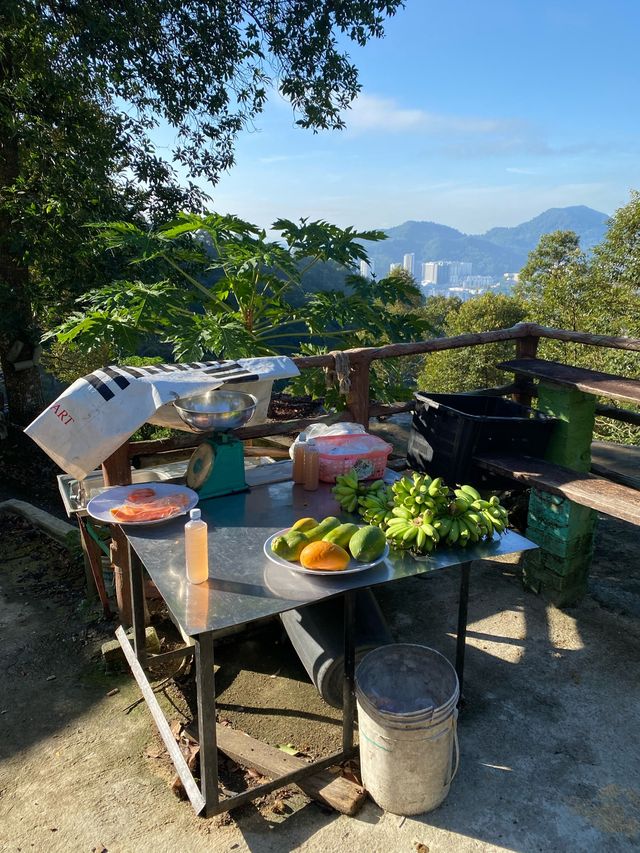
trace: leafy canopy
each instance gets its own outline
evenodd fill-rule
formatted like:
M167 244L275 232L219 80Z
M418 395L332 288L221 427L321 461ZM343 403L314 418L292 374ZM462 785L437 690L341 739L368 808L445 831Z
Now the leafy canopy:
M398 300L410 305L416 294L412 283L387 279L372 283L347 273L349 268L368 257L361 241L384 240L384 232L343 229L325 222L279 220L271 226L281 240L269 240L264 230L236 217L214 213L205 215L185 214L154 231L121 221L96 228L110 251L125 253L135 277L115 281L84 296L81 307L53 332L58 341L88 351L106 344L123 355L134 354L147 339L170 345L177 360L197 360L206 356L234 358L297 350L302 342L343 347L352 343L379 342L381 334L401 337L410 334L421 335L425 326L416 315L385 314L383 307ZM301 286L302 277L317 263L333 261L345 269L347 289L305 293Z
M158 155L149 142L149 133L162 119L178 131L173 157L186 168L190 177L204 176L212 181L232 165L235 136L261 113L268 96L277 90L292 104L299 126L314 129L344 127L343 112L359 92L358 72L339 41L347 39L361 45L384 34L383 21L403 6L403 0L219 0L79 0L71 3L58 0L9 0L9 14L31 19L50 44L50 66L56 74L91 82L103 109L117 117L121 134L135 150L139 158L128 157L128 166L144 184L158 165Z
M504 384L509 378L494 365L513 356L513 343L507 342L474 347L434 352L426 356L423 370L419 378L420 389L431 391L455 392L494 387ZM510 327L523 320L525 315L524 309L520 301L514 297L498 294L487 293L462 303L456 299L444 322L445 337ZM436 312L447 306L440 301L436 308Z

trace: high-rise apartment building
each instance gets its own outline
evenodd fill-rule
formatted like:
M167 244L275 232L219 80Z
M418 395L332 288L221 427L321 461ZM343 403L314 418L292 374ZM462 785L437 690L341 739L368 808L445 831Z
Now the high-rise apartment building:
M403 261L403 270L413 276L414 271L414 267L415 253L408 253L404 254Z
M442 286L450 284L456 284L466 276L471 274L472 266L471 262L451 261L430 261L422 264L422 283Z
M360 264L360 276L367 279L371 279L373 272L373 265L361 259Z

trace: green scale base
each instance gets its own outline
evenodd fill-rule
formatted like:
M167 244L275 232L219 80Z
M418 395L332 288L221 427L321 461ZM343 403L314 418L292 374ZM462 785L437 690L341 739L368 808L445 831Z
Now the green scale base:
M205 440L194 453L189 463L187 474L187 485L197 491L201 500L248 491L249 488L245 479L243 442L231 436L221 432Z

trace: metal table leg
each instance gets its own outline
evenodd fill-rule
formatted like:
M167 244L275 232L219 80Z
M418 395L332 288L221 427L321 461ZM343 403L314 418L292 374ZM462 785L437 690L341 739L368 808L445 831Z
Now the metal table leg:
M146 645L145 616L144 582L143 577L143 565L135 551L129 545L129 560L131 572L131 598L132 620L134 639L134 646L136 657L141 666L145 669L147 661Z
M355 700L354 686L355 678L355 644L354 637L356 592L352 590L344 593L344 666L343 689L343 737L342 744L344 753L349 753L353 748Z
M214 651L213 634L211 632L198 635L195 639L196 685L197 693L198 733L200 748L200 765L201 791L205 802L204 817L217 813L219 804L218 781L218 764L216 730L216 713L214 667Z
M469 561L461 564L461 570L459 600L457 636L456 655L456 660L455 667L459 682L460 692L460 698L462 698L463 688L466 637L468 613L468 602L471 562Z

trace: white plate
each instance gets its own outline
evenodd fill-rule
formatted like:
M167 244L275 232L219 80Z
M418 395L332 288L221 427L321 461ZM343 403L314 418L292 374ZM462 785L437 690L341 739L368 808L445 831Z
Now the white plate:
M183 486L166 483L160 483L156 481L147 483L137 483L125 486L116 486L108 488L90 500L87 506L87 512L93 518L102 522L125 524L129 526L143 526L163 523L185 514L198 504L199 495L191 489ZM124 522L118 522L111 513L111 510L125 503L129 494L134 491L145 487L152 488L158 497L173 495L179 493L186 495L189 499L188 505L170 516L152 521Z
M286 528L274 534L267 539L264 544L264 552L269 560L278 565L291 570L305 575L328 576L336 577L359 572L372 568L385 560L389 553L389 547L387 543L382 554L377 560L368 563L364 563L351 558L350 562L347 568L339 571L319 570L306 569L298 563L286 560L273 553L271 546L274 539L288 532L292 528Z

